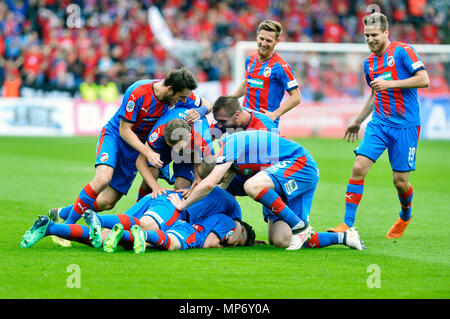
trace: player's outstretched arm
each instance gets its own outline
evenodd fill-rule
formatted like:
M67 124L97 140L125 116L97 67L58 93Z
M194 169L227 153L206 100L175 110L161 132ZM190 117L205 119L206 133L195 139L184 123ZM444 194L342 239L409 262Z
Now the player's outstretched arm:
M203 98L202 99L202 104L197 108L192 108L188 113L185 119L186 121L191 122L197 121L207 114L210 113L213 107L212 103L207 100Z
M372 113L373 109L374 100L375 94L374 96L374 91L372 90L363 108L357 117L347 128L344 135L343 139L348 141L346 142L348 142L352 141L353 142L358 139L358 135L361 125L368 116Z
M144 181L152 190L152 197L153 199L163 194L166 194L167 189L160 186L157 181L157 177L154 177L159 175L159 169L147 166L147 158L140 153L136 161L136 167L142 177Z
M229 162L216 166L209 175L205 178L195 187L190 195L186 198L182 200L176 194L172 194L168 195L168 198L172 203L178 211L185 210L185 209L208 195L212 190L220 181L225 173L231 166L233 162Z

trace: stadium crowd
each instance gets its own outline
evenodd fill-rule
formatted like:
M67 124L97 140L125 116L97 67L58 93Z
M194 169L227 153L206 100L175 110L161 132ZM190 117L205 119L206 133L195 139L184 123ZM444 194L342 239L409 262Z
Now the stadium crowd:
M342 0L329 1L325 0L239 0L217 1L195 0L117 0L5 0L0 3L0 82L3 96L20 96L20 86L62 90L75 94L81 87L90 85L105 89L105 96L114 97L123 92L131 83L140 78L164 78L169 70L180 65L180 61L157 41L148 23L147 9L153 5L159 8L174 37L199 42L209 47L198 58L192 71L199 82L231 79L231 61L229 50L239 40L255 40L255 31L259 22L265 18L270 18L280 21L284 29L282 41L339 43L344 42L363 43L361 17L366 14L367 6L374 2L391 18L391 33L393 38L410 43L427 43L434 44L449 43L448 3L444 0L400 0L388 1ZM316 76L307 74L312 86L328 81L325 71ZM360 78L350 74L343 74L349 84L359 82ZM78 5L73 11L68 10L70 4Z

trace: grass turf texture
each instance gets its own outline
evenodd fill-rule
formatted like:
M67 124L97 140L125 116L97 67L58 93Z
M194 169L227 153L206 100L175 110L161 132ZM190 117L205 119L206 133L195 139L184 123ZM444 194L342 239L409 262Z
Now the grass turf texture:
M18 248L21 237L33 223L38 214L44 214L49 208L72 204L81 188L93 178L96 138L26 138L0 137L0 218L1 222L0 245L0 298L258 298L273 299L308 298L450 298L449 228L448 181L450 177L450 142L420 141L417 156L417 171L411 174L410 180L414 187L413 219L403 237L398 240L385 239L386 232L398 218L399 204L392 182L392 175L386 153L381 157L366 178L364 195L359 208L356 225L367 247L366 251L355 251L343 246L333 246L321 249L303 249L299 251L288 251L269 246L195 250L170 252L164 251L148 251L142 256L120 248L113 254L106 254L101 251L75 242L71 248L56 247L47 237L28 249ZM344 194L354 158L352 151L355 145L339 140L304 139L300 141L311 153L320 167L321 175L312 209L310 220L316 231L323 231L342 222L344 211ZM267 239L266 226L262 218L260 205L247 198L239 197L244 219L254 226L258 239ZM130 191L111 212L116 213L124 212L135 202L141 178L138 176ZM80 289L68 288L72 272L68 267L74 263L80 267ZM367 283L375 273L369 265L379 266L379 288L369 288Z

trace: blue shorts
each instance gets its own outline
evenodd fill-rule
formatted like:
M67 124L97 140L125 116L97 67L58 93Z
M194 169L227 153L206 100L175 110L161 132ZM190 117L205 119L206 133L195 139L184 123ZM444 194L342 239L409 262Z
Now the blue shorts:
M416 152L420 130L420 126L408 127L399 127L401 128L387 126L376 122L370 121L365 130L364 136L358 148L355 149L355 154L364 156L370 159L375 163L387 147L388 150L389 160L393 171L403 172L414 171L415 167Z
M125 214L133 216L138 219L142 218L144 216L148 216L154 219L159 226L161 230L165 231L169 228L174 224L177 219L183 218L184 215L177 210L175 208L171 202L167 199L167 195L164 194L152 200L151 194L144 197L131 207Z
M319 172L318 167L311 155L307 155L282 161L282 162L275 164L264 170L272 180L275 186L275 190L285 202L299 217L303 221L308 222L313 199L315 191L319 178ZM264 206L263 211L265 222L269 219L276 221L280 219Z
M98 143L97 142L96 162L95 166L102 165L108 165L114 169L113 175L109 185L119 192L126 195L128 192L132 184L137 173L136 164L136 160L139 154L140 153L130 146L118 135L112 132L113 129L107 125L102 130L99 136Z
M170 184L168 185L173 185L178 177L180 177L184 178L188 180L192 183L195 177L194 169L193 164L187 163L173 163L172 169L173 171L172 175L170 165L167 165L161 168L159 174L159 178L166 180L166 182Z
M187 222L183 220L176 220L170 229L166 230L166 234L173 234L178 240L180 244L180 250L184 250L192 248L200 248L203 246L204 240L200 234L192 225Z
M245 191L243 186L246 180L245 179L242 175L236 175L230 183L227 189L227 190L231 195L236 196L247 196L247 194Z

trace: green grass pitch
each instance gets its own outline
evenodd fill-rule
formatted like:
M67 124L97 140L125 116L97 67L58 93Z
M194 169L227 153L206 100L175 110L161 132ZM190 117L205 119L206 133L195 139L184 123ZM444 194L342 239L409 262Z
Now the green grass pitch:
M414 186L413 219L403 237L398 240L387 240L384 235L398 217L399 203L392 182L392 175L386 154L381 157L366 178L364 195L358 211L356 226L367 247L367 251L356 251L343 246L333 246L321 249L303 249L299 251L289 251L268 246L180 251L148 251L142 256L120 248L115 254L106 254L101 251L75 242L71 248L57 247L46 237L29 249L18 248L21 237L34 221L37 215L45 213L49 208L72 204L81 188L93 178L96 138L40 138L0 137L0 298L166 298L170 299L195 298L297 299L304 298L450 298L449 219L450 141L420 141L417 156L417 171L411 174L411 182ZM356 145L339 140L299 139L319 164L321 175L309 220L317 232L342 222L344 210L344 195L354 158L352 151ZM260 205L247 198L239 197L244 219L254 226L258 239L267 239L266 226L262 218ZM140 180L138 176L128 195L118 203L113 212L120 213L129 208L135 201ZM73 288L71 264L79 269L79 288Z

